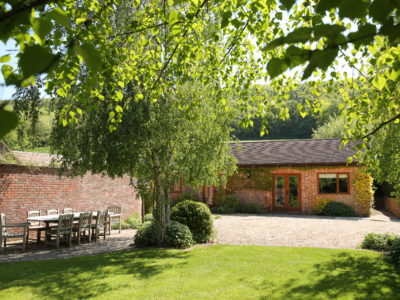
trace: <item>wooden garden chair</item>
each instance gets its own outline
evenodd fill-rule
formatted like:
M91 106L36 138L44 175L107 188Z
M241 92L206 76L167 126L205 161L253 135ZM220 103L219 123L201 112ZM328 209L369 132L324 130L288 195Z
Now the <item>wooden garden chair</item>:
M55 244L58 250L59 248L61 236L63 236L67 242L69 247L71 247L72 243L72 238L73 228L72 230L74 215L72 214L64 214L66 215L61 215L60 214L57 228L53 229L53 228L46 230L46 236L45 243L48 244L54 244L51 240L52 236L56 238Z
M7 239L23 238L22 239L22 251L25 251L26 249L28 237L28 231L29 223L6 223L6 217L4 213L0 214L0 251L4 250L7 246ZM7 228L21 229L23 230L12 232L7 231Z
M107 232L108 216L108 210L97 211L97 215L95 224L92 224L92 228L94 233L94 238L97 243L97 241L100 235L104 235L104 239L106 239Z
M45 231L46 230L46 226L40 224L40 221L28 221L29 224L28 239L29 242L29 231L35 231L37 232L37 236L36 241L39 242L40 242L41 237L41 233ZM41 216L40 211L36 210L34 211L29 211L27 212L27 216L28 218L33 217Z
M46 212L47 215L57 215L59 214L59 210L57 209L48 209Z
M58 215L60 214L58 209L49 209L46 211L46 215ZM50 222L49 227L56 227L59 225L56 223L51 223Z
M108 206L108 208L107 208L110 214L109 218L108 219L108 226L109 234L111 234L112 225L117 224L118 224L119 228L119 233L121 233L121 212L122 210L120 206Z
M73 214L75 212L73 208L64 208L63 212L65 213L63 214Z
M82 232L84 235L87 231L88 233L89 242L91 242L91 237L92 217L92 212L83 212L85 213L80 213L80 216L78 224L74 224L73 231L73 232L77 234L77 238L78 244L79 246L81 244L81 240Z

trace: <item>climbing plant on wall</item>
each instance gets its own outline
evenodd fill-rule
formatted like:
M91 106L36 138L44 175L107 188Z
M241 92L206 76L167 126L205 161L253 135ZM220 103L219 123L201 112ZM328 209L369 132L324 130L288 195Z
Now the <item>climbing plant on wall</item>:
M360 208L361 215L369 216L371 211L373 200L374 191L372 187L373 183L373 179L370 174L363 169L358 169L355 174L354 179L353 185L355 190L355 200L357 204Z

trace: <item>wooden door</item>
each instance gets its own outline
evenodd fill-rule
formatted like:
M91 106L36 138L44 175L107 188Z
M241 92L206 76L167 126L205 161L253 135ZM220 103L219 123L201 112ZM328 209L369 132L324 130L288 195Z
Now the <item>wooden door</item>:
M280 211L296 211L301 210L301 178L300 174L274 174L273 197L273 206L275 210Z

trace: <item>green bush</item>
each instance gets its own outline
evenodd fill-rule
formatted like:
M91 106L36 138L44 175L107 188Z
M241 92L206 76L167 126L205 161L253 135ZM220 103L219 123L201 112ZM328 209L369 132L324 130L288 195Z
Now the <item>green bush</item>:
M322 212L322 215L329 216L335 216L350 217L354 216L354 212L352 208L349 206L345 204L337 202L329 202L324 208Z
M369 233L364 237L364 239L361 245L361 248L366 249L381 251L388 251L391 246L393 241L395 238L395 236L391 234L387 233L383 234Z
M237 212L241 213L256 214L260 214L265 212L261 206L254 203L241 203L238 208L237 211Z
M217 202L215 207L212 209L213 213L228 214L229 214L237 212L240 204L238 200L235 195L225 195L221 197L220 196Z
M152 214L146 214L144 217L144 221L146 222L150 222L154 221L154 218Z
M388 254L389 261L394 264L397 268L400 268L400 236L395 236L397 237L394 237L391 243Z
M121 221L121 228L122 230L131 229L137 229L142 225L142 221L140 217L135 216L131 216L126 219ZM119 229L119 225L117 224L112 224L112 229L114 230Z
M211 208L211 212L215 214L230 214L235 213L235 210L232 208L226 207L222 207L216 206Z
M189 200L185 200L177 204L171 211L171 220L184 224L188 226L193 236L193 240L197 243L204 243L209 241L213 232L213 222L210 210L204 203L197 202Z
M148 247L156 245L156 241L154 228L154 224L151 222L145 222L138 230L135 235L134 238L134 243L136 247Z
M182 248L187 248L194 244L193 238L192 234L190 230L186 225L173 221L171 221L168 225L166 231L166 240L165 238L166 245L171 247L184 249Z

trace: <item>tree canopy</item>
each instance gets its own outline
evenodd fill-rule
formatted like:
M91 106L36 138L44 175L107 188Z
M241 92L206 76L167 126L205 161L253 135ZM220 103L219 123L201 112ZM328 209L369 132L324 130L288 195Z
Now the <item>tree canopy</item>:
M228 98L234 95L243 125L251 125L254 117L265 116L273 108L279 110L279 115L287 118L289 110L287 103L291 92L302 79L312 87L313 97L296 106L301 115L321 111L321 103L317 100L324 90L340 94L345 101L341 108L345 119L344 143L350 139L364 141L359 144L361 161L369 166L379 180L394 183L400 192L399 173L389 167L400 163L400 158L395 154L400 145L398 137L400 114L399 104L400 47L399 0L227 0L223 1L193 0L189 1L101 0L60 1L42 0L18 1L0 1L0 24L3 29L0 35L2 41L14 40L18 46L18 68L13 69L8 55L1 57L2 71L7 85L26 86L35 82L38 75L45 80L48 94L64 99L59 109L58 126L73 132L90 116L107 128L103 142L114 132L116 136L124 132L127 120L124 116L132 114L133 107L138 110L131 122L138 128L154 118L142 119L147 111L162 115L164 108L177 95L175 90L194 84L208 88L207 97L229 112L233 109ZM98 144L96 151L83 154L83 139L79 155L90 155L98 163L84 166L98 172L107 168L111 175L111 166L104 166L105 158ZM16 115L0 107L1 137L17 124ZM266 97L253 90L257 81L267 81L275 93ZM71 152L65 152L75 158L75 164L84 164ZM344 64L352 71L353 75L340 67ZM341 80L347 88L336 85ZM380 157L391 157L391 163ZM89 120L84 125L95 126ZM88 141L97 143L94 137ZM266 133L263 126L260 134Z

